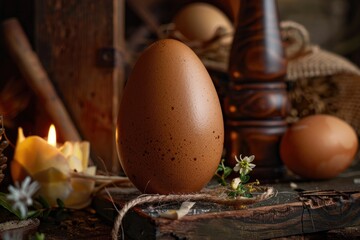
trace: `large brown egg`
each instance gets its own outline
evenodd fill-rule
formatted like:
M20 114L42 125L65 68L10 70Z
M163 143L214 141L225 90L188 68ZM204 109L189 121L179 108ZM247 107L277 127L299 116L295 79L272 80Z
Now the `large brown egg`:
M280 154L283 161L289 170L302 177L310 179L327 179L335 177L348 168L351 164L357 151L358 145L358 139L355 130L345 121L335 116L318 114L306 117L300 120L291 126L283 136L280 147Z
M178 40L164 39L154 43L145 50L137 61L132 71L125 87L118 118L117 139L117 145L121 164L125 173L137 188L144 193L158 193L162 194L195 192L201 190L212 178L220 161L223 148L224 128L221 109L218 97L212 81L205 67L193 51Z

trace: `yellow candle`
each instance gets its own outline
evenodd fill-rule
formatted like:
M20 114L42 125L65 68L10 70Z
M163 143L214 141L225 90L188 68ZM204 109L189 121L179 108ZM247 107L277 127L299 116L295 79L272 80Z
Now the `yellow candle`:
M91 200L91 195L95 185L95 181L90 179L82 179L71 176L73 171L95 175L96 167L88 167L90 145L88 141L78 142L66 142L62 145L57 146L56 134L55 127L52 125L49 130L48 141L38 136L33 136L25 137L21 128L19 128L19 133L14 155L14 159L11 166L11 173L14 181L22 181L28 174L34 180L39 182L41 186L39 194L43 196L52 206L56 206L56 200L60 199L64 202L66 207L73 208L82 208L88 205Z

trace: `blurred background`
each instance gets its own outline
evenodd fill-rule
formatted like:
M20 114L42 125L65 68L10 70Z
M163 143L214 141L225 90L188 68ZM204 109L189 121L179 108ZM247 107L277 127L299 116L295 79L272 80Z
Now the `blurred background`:
M359 66L360 62L360 2L356 0L317 0L313 1L291 0L278 0L279 16L281 20L292 20L304 25L309 32L312 44L317 44L323 48L346 57L351 61ZM124 2L125 12L124 10L125 17L124 21L125 27L124 37L127 44L133 47L135 39L146 38L151 38L152 30L148 23L152 20L158 24L170 22L176 11L184 5L196 1L184 0L180 1L148 0L139 1L130 0ZM14 91L17 95L18 102L13 102L14 106L7 106L7 110L3 109L3 104L0 105L0 112L7 112L6 124L8 128L12 128L25 118L25 122L21 125L33 125L32 114L36 105L28 103L34 100L31 92L18 86L8 86L6 83L11 80L16 81L21 81L22 76L17 70L9 55L1 39L1 43L0 48L0 88L1 92L0 99L2 103L7 100L7 91ZM32 45L35 47L35 16L36 18L35 5L36 1L32 0L0 0L0 21L13 17L18 18L24 29ZM230 1L220 1L210 0L205 2L212 3L224 11L231 20L232 14ZM147 9L147 13L141 12L141 9ZM146 23L146 17L151 20ZM9 90L10 87L17 89ZM126 48L130 51L134 49Z
M279 17L281 21L290 20L300 23L309 31L311 43L317 45L324 49L344 57L360 68L360 1L356 0L278 0ZM118 34L122 35L117 40L122 42L113 46L121 45L125 61L122 62L123 76L119 86L121 88L131 67L131 59L152 41L156 39L157 27L170 22L177 11L185 5L196 1L184 0L167 1L163 0L130 0L126 1L106 1L117 10L119 24L114 26L120 29ZM16 143L17 130L19 126L23 127L26 135L35 134L44 135L48 128L49 117L35 94L28 86L17 66L9 55L1 35L0 42L0 114L4 115L6 133L12 143ZM39 16L44 17L45 13L39 12L49 3L58 8L66 8L69 12L75 9L76 0L63 1L59 0L0 0L0 22L13 17L19 20L35 52L41 52L40 59L48 72L50 79L58 79L54 72L44 59L44 49L41 41L42 37L39 30L46 18L39 19ZM221 9L234 23L234 7L238 6L238 1L209 0L204 2L210 3ZM76 21L92 21L91 16L85 19L80 14ZM114 162L101 155L101 148L97 155L106 159L103 161ZM90 1L78 1L85 5L89 2L89 6L95 4ZM10 158L13 148L9 147L6 151ZM86 136L86 131L93 131L88 129L81 129L81 133ZM57 89L60 96L65 95L64 90ZM121 99L121 91L118 92L117 98ZM108 16L104 13L104 19ZM115 10L109 7L110 11ZM60 83L56 82L55 87Z

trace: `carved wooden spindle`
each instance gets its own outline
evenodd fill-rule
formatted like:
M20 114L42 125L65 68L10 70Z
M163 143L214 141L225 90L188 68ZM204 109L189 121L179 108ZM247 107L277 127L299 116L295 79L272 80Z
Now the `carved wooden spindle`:
M234 155L255 155L255 168L252 176L262 179L273 179L282 175L283 167L279 154L279 145L281 137L288 125L285 120L289 107L289 103L284 79L286 72L286 61L284 57L280 35L276 0L241 0L237 21L236 30L229 60L229 71L230 79L227 91L223 104L225 119L225 138L226 158L230 166L235 165Z

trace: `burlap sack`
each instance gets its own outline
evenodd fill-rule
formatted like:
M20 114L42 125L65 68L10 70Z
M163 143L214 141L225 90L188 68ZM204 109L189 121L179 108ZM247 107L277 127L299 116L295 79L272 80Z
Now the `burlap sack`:
M289 118L290 122L309 115L322 113L336 116L348 122L355 130L360 137L360 71L358 67L346 59L338 55L324 50L317 46L312 45L307 30L301 25L294 22L287 21L281 23L281 30L282 36L285 46L285 51L288 62L286 79L289 86L289 97L292 107ZM360 157L360 152L359 150L352 165L358 164Z
M335 115L345 120L354 127L360 136L360 71L358 67L346 59L338 55L324 50L317 46L312 45L307 30L301 25L297 23L289 21L285 21L281 23L281 32L285 47L285 53L288 60L287 73L286 79L289 85L289 97L292 104L291 118L300 118L312 114L323 113Z

